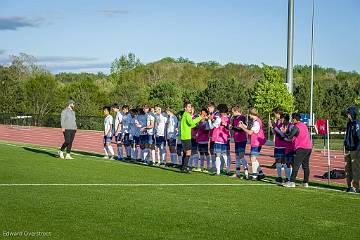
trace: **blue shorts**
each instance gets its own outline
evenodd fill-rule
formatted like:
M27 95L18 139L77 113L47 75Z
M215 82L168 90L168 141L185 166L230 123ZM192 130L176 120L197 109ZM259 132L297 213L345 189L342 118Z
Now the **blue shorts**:
M286 164L289 164L294 163L294 152L290 152L290 153L285 154L285 160Z
M277 159L284 159L285 157L285 148L274 148L274 158Z
M259 156L262 146L257 146L259 147L251 147L250 154L250 156Z
M198 151L198 145L195 139L191 139L191 148L192 154L196 154Z
M235 154L237 155L241 154L245 154L246 147L247 141L243 141L245 142L235 142Z
M106 136L106 134L103 138L103 143L106 144L113 142L112 141L112 136Z
M157 136L155 139L155 143L156 147L161 148L165 147L166 143L165 141L165 137L163 136Z
M123 139L122 144L126 145L130 145L131 143L129 133L125 133L124 136L124 141Z
M214 153L217 154L227 154L228 150L227 149L227 144L214 143Z
M198 151L201 153L199 154L209 153L209 144L207 143L199 143L198 146Z
M115 136L114 134L114 138L116 142L121 142L122 135L120 132L119 134Z
M182 155L180 154L184 151L183 150L182 144L177 144L176 146L178 155Z
M140 143L140 137L138 136L133 136L133 139L130 141L132 145L136 144L134 145L139 145Z
M140 144L144 145L147 144L152 145L154 141L153 140L153 135L140 135Z
M168 139L167 142L168 146L171 147L176 147L177 145L177 140L175 139Z

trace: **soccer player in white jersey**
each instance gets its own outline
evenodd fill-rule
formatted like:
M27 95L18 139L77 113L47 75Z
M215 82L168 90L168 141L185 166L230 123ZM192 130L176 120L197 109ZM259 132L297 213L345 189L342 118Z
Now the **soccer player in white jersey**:
M115 102L112 106L112 111L116 114L115 118L114 129L113 129L115 141L117 145L117 152L118 156L114 159L119 160L123 160L123 155L122 142L121 137L122 139L122 133L121 135L122 129L122 123L123 115L118 104L116 103Z
M156 104L155 109L155 128L154 126L155 134L155 143L156 147L155 151L157 151L157 161L158 159L157 165L165 166L166 162L166 150L165 146L166 144L165 137L166 129L167 117L165 117L160 106Z
M171 163L174 167L176 165L177 161L177 148L176 150L177 142L177 135L179 127L179 123L177 118L170 107L167 107L166 110L168 117L166 125L166 137L170 153L170 157Z
M104 158L107 159L113 159L114 155L114 151L111 145L112 138L113 134L113 118L110 114L110 108L109 106L105 106L104 108L103 106L103 112L105 117L104 122L104 136L103 140L104 144L104 150L105 154Z
M132 118L132 121L130 125L129 134L130 143L131 147L131 158L136 161L139 159L138 155L138 149L140 142L140 129L136 126L139 125L139 122L137 118L137 109L130 109L130 114Z
M144 159L151 165L154 163L155 159L154 139L154 125L155 119L153 113L149 112L150 109L148 105L143 106L143 110L146 116L147 122L146 126L141 129L141 133L142 132L146 131L147 137L146 143L145 144ZM151 154L151 161L146 160L149 158L150 158L149 154L150 156Z
M126 157L128 160L131 159L131 149L129 137L129 133L130 125L132 122L132 118L129 112L129 107L128 105L124 105L122 108L123 115L122 126L122 144L124 145L126 152Z
M147 117L143 109L144 108L139 108L138 112L137 121L137 125L136 125L140 133L140 157L143 162L143 163L147 163L147 162L144 155L146 150L148 140L148 136L146 128L147 124Z

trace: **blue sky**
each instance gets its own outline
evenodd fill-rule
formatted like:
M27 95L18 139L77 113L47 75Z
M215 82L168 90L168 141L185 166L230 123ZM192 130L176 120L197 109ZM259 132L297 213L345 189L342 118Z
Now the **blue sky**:
M145 64L165 57L186 57L196 62L213 60L224 64L230 62L252 64L265 64L286 66L287 6L287 0L185 0L178 1L162 0L112 0L71 0L59 0L55 1L41 0L1 0L0 5L0 63L8 63L8 55L23 52L35 56L40 64L44 64L53 72L66 71L79 72L84 71L93 72L102 71L107 73L111 62L120 55L132 52ZM360 0L316 0L316 10L315 62L319 65L347 71L360 71ZM311 10L311 0L295 0L295 29L294 64L310 64Z

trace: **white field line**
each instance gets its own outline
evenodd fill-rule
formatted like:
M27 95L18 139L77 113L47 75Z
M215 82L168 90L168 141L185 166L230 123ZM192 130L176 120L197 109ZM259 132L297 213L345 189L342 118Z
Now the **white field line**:
M232 183L2 183L0 186L55 186L119 186L128 187L157 186L159 187L164 186L272 186L271 184L261 183L246 184Z

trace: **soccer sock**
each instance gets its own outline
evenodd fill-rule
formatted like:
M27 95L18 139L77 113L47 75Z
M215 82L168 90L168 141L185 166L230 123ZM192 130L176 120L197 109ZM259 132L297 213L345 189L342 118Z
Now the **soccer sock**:
M231 156L229 152L226 157L227 157L227 172L229 173L230 172L231 162Z
M150 151L152 159L152 160L155 164L156 160L156 154L155 149L151 150Z
M224 165L225 161L224 163L224 158L221 154L220 162L220 166L221 172L224 168Z
M108 153L107 146L105 146L104 149L105 156L106 156L110 155Z
M244 157L240 159L240 161L243 166L244 170L248 170L248 163L245 158L246 157Z
M128 158L131 158L131 147L129 146L127 147L126 148L126 154Z
M253 169L253 173L256 172L260 173L258 174L260 175L264 174L261 167L260 166L260 165L257 159L255 159L252 164ZM254 169L254 165L255 163L255 167Z
M156 155L157 159L157 161L160 165L161 161L161 151L159 147Z
M117 146L117 148L118 158L121 159L123 158L123 150L122 146Z
M183 166L183 170L187 169L188 168L189 160L190 157L188 156L184 156L183 161L184 165Z
M194 167L197 168L198 168L198 163L199 159L198 154L194 154L196 155L193 155L193 159Z
M240 163L241 159L240 161L240 156L236 155L236 175L239 176L240 176Z
M259 164L257 160L253 160L252 164L252 168L253 176L257 176L257 172L258 166Z
M202 170L204 169L205 157L206 159L205 155L200 155L200 166Z
M290 180L291 175L292 171L292 168L287 166L285 163L285 174L287 179Z
M109 151L111 156L114 156L114 151L112 146L110 145L108 146L107 147Z
M144 160L148 162L149 152L150 154L150 149L149 148L145 148L143 151Z
M226 169L226 172L229 173L230 173L230 164L228 160L228 156L226 155L225 155L223 157Z
M220 174L221 162L220 157L216 157L216 174L219 175Z
M182 155L178 155L177 160L178 158L178 165L182 165L182 159L183 159Z
M276 164L277 173L277 177L281 177L282 175L282 164L278 162Z
M211 169L211 159L210 155L206 155L206 169L209 170Z
M212 167L213 170L217 169L216 168L216 155L212 154L214 155L211 155Z
M160 149L160 155L161 153L160 159L162 163L166 163L166 150L164 147Z
M133 158L136 160L139 159L139 150L137 146L134 148L134 154Z
M189 158L188 162L188 166L191 167L192 167L193 163L193 158L192 154Z
M141 149L140 147L140 159L144 161L145 160L144 157L144 149Z
M170 153L170 157L171 161L172 164L176 164L177 160L177 154L175 153Z

